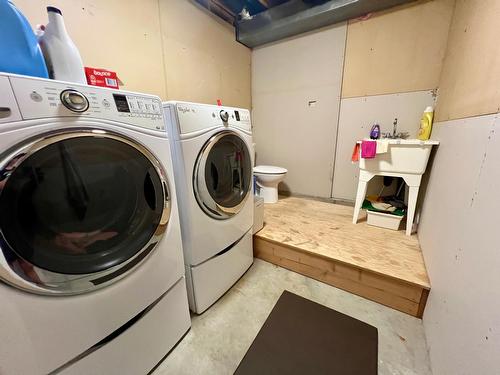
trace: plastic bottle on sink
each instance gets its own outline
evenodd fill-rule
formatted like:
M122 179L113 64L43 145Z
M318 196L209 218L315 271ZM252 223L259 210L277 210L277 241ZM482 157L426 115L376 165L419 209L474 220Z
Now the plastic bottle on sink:
M87 83L82 60L79 51L69 36L65 26L61 11L57 8L49 6L47 9L49 22L45 27L44 33L40 35L39 40L49 72L49 76L53 79L83 84Z
M418 139L422 140L424 141L429 139L431 134L432 128L433 118L434 114L434 110L432 106L428 106L425 110L422 116L420 124L420 128L418 134Z

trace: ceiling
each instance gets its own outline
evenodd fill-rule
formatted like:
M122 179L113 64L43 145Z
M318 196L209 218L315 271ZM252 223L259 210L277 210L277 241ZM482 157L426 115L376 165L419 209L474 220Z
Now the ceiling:
M194 0L202 5L213 13L222 18L229 23L234 24L242 17L240 15L244 8L247 10L250 16L253 16L290 0Z
M229 23L235 26L236 40L248 47L252 48L326 26L356 18L369 16L371 13L391 8L396 6L415 1L415 0L275 0L194 0L198 3Z

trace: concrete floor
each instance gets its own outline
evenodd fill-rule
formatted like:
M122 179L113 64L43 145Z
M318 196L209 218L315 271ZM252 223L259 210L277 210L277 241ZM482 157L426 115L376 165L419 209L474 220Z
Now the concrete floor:
M214 374L221 375L233 373L266 319L280 295L285 289L377 327L379 336L379 375L388 375L431 374L425 338L421 320L368 300L261 260L256 259L253 265L234 287L206 312L200 316L192 315L192 328L184 338L155 371L153 375L179 374Z

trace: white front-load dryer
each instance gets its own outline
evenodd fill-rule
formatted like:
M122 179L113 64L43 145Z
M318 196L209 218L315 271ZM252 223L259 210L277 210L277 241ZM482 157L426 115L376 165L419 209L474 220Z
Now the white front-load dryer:
M63 373L68 374L144 374L151 370L181 338L190 327L180 229L171 157L159 97L29 77L0 74L0 281L0 374Z
M252 130L249 110L243 109L184 102L164 102L165 119L170 136L180 211L181 224L186 267L186 275L190 308L197 313L202 313L227 291L243 274L253 262L252 234L253 214Z

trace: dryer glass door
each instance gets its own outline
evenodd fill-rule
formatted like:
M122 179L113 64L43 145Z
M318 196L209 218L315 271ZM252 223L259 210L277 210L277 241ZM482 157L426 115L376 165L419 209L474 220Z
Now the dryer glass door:
M65 281L76 279L82 281L82 275L91 275L93 285L105 283L117 278L137 263L154 248L164 230L169 214L168 187L159 162L143 147L125 137L112 133L102 131L96 134L92 132L63 133L34 141L2 161L0 172L0 213L1 249L7 261L22 277L39 285L51 284L46 288L68 293L82 290L70 290L76 285Z
M204 146L198 157L194 173L194 193L201 208L210 216L217 219L227 219L239 212L249 195L251 189L252 167L250 152L244 140L237 133L230 131L224 131L214 135Z

